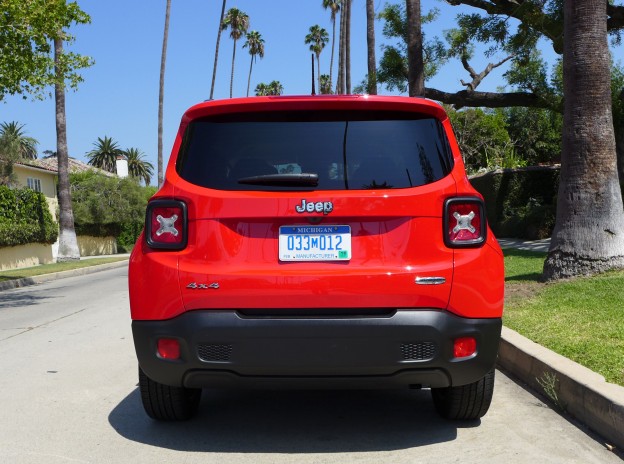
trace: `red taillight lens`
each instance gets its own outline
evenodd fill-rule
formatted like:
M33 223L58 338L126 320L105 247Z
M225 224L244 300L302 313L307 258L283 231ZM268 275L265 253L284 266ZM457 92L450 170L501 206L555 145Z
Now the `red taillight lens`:
M485 242L487 229L484 205L481 199L470 197L464 197L460 198L453 198L446 201L444 209L444 239L447 246L452 247L469 247L480 246Z
M153 248L178 250L185 248L187 241L187 212L185 203L174 200L154 200L148 204L146 222L146 232L145 234L148 245Z
M175 339L165 338L160 338L157 343L157 350L160 357L164 359L175 360L180 358L180 346L179 341Z
M477 344L476 340L472 337L462 337L454 340L454 358L464 358L472 356L476 353Z

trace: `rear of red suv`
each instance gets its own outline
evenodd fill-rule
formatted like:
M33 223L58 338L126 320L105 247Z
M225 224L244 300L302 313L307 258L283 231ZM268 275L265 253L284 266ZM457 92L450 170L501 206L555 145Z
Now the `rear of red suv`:
M503 301L503 263L501 250L487 227L482 199L468 182L448 117L440 106L424 99L362 96L311 96L307 97L263 97L206 102L188 109L183 118L167 169L165 183L148 205L145 231L131 255L129 283L133 334L138 359L142 401L148 416L163 420L187 419L198 409L201 388L431 388L435 407L445 418L474 420L486 414L493 394L494 368L500 336Z

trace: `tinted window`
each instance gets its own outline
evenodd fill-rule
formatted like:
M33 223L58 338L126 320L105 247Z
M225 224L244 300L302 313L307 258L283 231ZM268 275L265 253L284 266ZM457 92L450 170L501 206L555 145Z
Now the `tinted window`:
M452 168L452 158L443 127L437 119L405 113L375 113L297 112L230 115L194 121L187 127L176 168L183 178L196 185L225 190L267 190L409 188L433 182L447 175ZM273 179L279 179L281 174L296 174L309 173L318 175L318 186L279 186L268 181L265 185L249 185L238 181L256 176L268 176Z

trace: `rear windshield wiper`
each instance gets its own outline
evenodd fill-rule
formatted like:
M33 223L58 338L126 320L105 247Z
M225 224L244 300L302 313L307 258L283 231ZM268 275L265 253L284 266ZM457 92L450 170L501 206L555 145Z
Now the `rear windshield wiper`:
M278 186L318 186L318 174L314 173L289 173L287 174L271 174L246 177L238 179L238 184Z

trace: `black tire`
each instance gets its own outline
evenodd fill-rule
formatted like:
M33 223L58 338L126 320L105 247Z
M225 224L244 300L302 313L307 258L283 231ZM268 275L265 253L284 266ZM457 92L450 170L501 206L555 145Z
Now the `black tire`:
M178 421L187 420L194 416L198 409L201 396L201 389L191 389L183 387L174 387L161 384L149 378L139 366L139 384L143 406L148 416L155 420L166 421Z
M494 368L481 379L476 382L467 385L443 388L432 388L431 390L434 404L437 411L442 417L452 420L475 420L484 416L487 412L492 401L494 386L495 371Z

